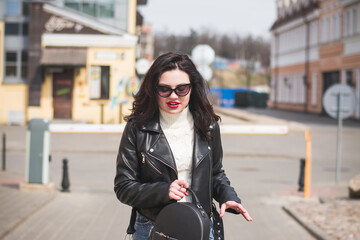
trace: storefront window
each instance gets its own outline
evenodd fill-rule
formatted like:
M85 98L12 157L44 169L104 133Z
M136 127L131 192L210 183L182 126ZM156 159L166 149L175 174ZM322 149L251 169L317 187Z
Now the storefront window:
M90 98L93 99L109 99L109 95L110 71L110 67L108 66L91 66L90 73Z

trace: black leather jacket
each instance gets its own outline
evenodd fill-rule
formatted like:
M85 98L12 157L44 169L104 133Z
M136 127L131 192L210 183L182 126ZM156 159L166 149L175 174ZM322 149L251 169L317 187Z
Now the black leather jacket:
M134 127L130 118L125 128L122 137L117 158L116 170L116 174L114 182L114 190L118 198L121 202L131 206L150 220L154 221L160 210L166 205L175 201L169 199L169 188L171 183L177 179L177 171L175 161L168 143L159 123L159 116L141 129ZM212 141L207 141L195 126L195 131L193 151L193 158L192 181L191 188L194 190L206 212L211 216L211 206L213 198L221 204L227 201L232 200L240 203L240 200L232 187L222 168L222 160L223 154L221 142L219 124L215 123L208 128L215 139ZM230 212L236 213L230 209Z

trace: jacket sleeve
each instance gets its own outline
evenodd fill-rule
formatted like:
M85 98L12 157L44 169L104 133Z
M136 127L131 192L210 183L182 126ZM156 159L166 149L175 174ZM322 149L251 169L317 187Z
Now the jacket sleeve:
M223 156L223 152L220 133L220 128L218 124L219 123L215 123L213 127L212 133L213 139L211 142L212 147L213 163L213 195L216 201L218 201L220 205L228 201L232 200L241 203L241 201L237 195L234 189L230 184L230 182L225 173L222 163ZM228 212L237 213L231 209L227 209Z
M168 195L169 191L170 183L163 182L147 183L141 183L140 179L140 167L136 143L136 130L132 125L131 121L129 121L124 130L121 140L117 157L116 168L116 173L114 181L114 190L119 200L123 203L136 208L148 208L157 207L171 202Z

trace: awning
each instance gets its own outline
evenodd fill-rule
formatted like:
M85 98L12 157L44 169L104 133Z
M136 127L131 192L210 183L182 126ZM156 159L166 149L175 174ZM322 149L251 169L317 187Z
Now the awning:
M87 49L85 48L44 48L42 51L42 56L40 61L41 65L54 66L86 66Z

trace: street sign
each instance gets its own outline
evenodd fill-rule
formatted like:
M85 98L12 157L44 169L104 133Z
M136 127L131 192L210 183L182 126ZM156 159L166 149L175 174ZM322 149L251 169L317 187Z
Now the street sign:
M211 78L213 73L211 68L209 66L215 59L215 51L208 45L204 44L200 44L196 46L195 47L191 53L192 59L197 66L197 68L200 73L205 80L209 81Z
M353 115L356 107L356 96L354 90L350 86L343 84L337 84L330 87L325 93L323 99L323 105L325 110L330 117L337 119L345 119Z
M337 144L336 170L336 184L340 181L341 157L342 141L342 120L347 118L353 115L356 107L356 96L354 90L349 86L345 84L337 84L330 87L325 93L323 97L323 105L326 112L333 118L338 119Z
M201 65L197 67L198 70L203 78L207 81L209 81L211 78L213 74L213 72L211 68L207 65Z
M205 44L200 44L196 46L195 46L191 53L192 59L197 65L210 65L215 59L215 52L209 45Z
M137 59L136 66L136 70L139 75L143 75L146 74L146 73L150 67L151 63L146 59L142 58L138 60Z

